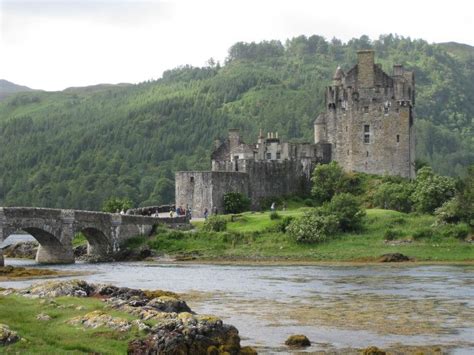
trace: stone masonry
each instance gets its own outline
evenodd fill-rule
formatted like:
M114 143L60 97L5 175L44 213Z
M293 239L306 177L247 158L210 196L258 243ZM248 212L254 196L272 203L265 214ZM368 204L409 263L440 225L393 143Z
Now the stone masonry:
M223 197L228 192L239 192L251 198L253 209L259 209L263 199L286 195L308 193L310 189L310 176L316 164L336 161L347 171L355 171L383 175L397 175L408 178L414 178L415 142L414 114L415 94L415 81L413 72L407 71L400 65L394 65L392 77L385 73L379 64L375 64L373 50L358 51L358 63L346 73L338 66L331 85L327 87L325 97L325 111L318 116L314 123L314 143L297 143L281 142L277 132L268 132L265 138L261 131L255 144L247 144L242 140L238 130L230 130L228 137L224 142L216 141L215 148L211 156L212 171L176 172L176 206L192 208L193 217L202 217L206 207L210 213L217 209L218 213L223 213Z
M0 243L19 230L27 232L39 242L39 247L36 258L37 263L74 263L72 240L77 233L82 232L88 241L88 254L93 256L97 260L108 260L119 250L122 243L132 237L140 235L149 235L157 224L166 224L171 226L188 222L186 217L164 218L149 217L132 215L125 215L88 211L19 207L0 207ZM3 266L3 252L0 248L0 266Z

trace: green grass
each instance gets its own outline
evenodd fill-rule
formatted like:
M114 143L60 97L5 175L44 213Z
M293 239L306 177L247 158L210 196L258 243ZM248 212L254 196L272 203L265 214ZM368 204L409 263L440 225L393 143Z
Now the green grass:
M435 217L427 215L406 214L394 211L377 209L368 209L364 230L358 233L341 233L329 241L318 244L298 244L285 234L271 231L271 227L275 226L281 219L271 220L268 213L244 213L235 217L233 223L228 215L228 228L226 232L211 233L202 231L202 223L195 223L197 232L161 233L146 241L151 247L159 252L175 255L196 255L203 258L214 259L275 259L321 261L367 261L374 260L382 254L400 252L419 261L474 261L474 245L452 238L441 236L433 225ZM411 240L411 243L394 245L385 242L384 235L387 229L397 229L397 240ZM282 218L286 216L298 217L302 215L307 208L300 208L294 210L278 211ZM433 229L433 237L412 240L418 230Z
M96 353L109 354L126 353L128 341L141 335L135 328L128 332L121 333L107 328L88 329L78 326L66 324L69 319L96 310L104 310L104 303L98 299L90 298L62 297L53 299L60 307L47 304L40 304L40 300L18 296L11 295L7 296L0 296L0 322L6 324L24 339L14 344L1 348L0 353L39 353L43 354L72 353ZM137 318L125 313L107 309L106 313L116 317L132 320ZM49 321L40 321L35 318L40 313L45 313L53 318ZM75 310L79 306L83 306L84 310Z

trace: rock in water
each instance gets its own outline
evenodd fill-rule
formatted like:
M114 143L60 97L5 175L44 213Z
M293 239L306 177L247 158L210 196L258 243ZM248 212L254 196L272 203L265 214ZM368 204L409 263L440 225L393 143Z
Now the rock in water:
M20 338L17 333L11 330L8 326L4 324L0 324L0 346L5 346L16 342L21 339Z
M10 245L4 248L4 256L12 258L20 258L35 259L38 248L38 242L22 242Z
M381 262L399 262L410 261L411 259L407 256L404 255L400 253L388 253L390 254L385 254L380 257L379 257L378 261Z
M386 352L380 349L375 346L370 346L362 351L362 354L365 355L386 355Z
M292 335L288 337L288 338L285 342L285 344L291 347L306 347L311 345L311 343L309 339L304 335Z

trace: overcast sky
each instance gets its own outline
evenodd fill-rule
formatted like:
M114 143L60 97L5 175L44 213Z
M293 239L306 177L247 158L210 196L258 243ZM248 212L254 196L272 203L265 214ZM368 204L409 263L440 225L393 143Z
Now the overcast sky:
M60 90L72 86L82 86L102 83L137 82L159 78L164 70L187 64L203 66L210 57L223 61L230 46L239 41L248 42L275 39L283 40L296 36L318 34L330 39L336 37L344 41L366 34L373 39L382 34L394 33L413 38L422 38L430 42L452 41L474 45L474 2L469 0L431 1L399 0L394 1L344 0L328 1L306 0L183 0L157 1L107 0L29 0L0 0L0 78L37 89Z

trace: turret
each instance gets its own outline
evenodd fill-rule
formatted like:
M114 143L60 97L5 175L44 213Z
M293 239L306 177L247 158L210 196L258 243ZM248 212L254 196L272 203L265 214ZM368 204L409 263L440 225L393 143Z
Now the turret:
M324 113L319 115L316 119L314 123L314 140L315 144L325 142L327 141L327 129L325 115Z

